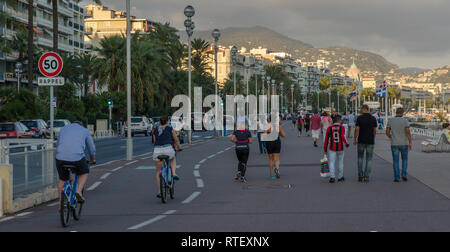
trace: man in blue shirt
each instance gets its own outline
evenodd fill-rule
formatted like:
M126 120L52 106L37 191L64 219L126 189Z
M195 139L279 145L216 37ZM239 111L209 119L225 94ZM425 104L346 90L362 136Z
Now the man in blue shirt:
M74 123L66 126L61 129L57 142L56 155L56 165L59 176L59 183L58 187L60 192L65 182L67 182L70 178L70 172L63 167L66 165L76 166L72 171L79 176L78 183L79 183L76 194L77 200L82 204L85 200L82 194L82 191L87 181L89 172L89 166L85 156L86 147L89 152L90 156L89 164L95 164L95 159L96 149L92 138L88 129L84 128L81 122L74 122Z

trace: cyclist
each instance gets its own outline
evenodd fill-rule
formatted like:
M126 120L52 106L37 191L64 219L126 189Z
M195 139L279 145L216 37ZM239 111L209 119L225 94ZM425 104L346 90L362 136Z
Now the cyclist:
M178 138L175 131L169 124L168 116L162 116L160 119L160 125L154 129L153 139L154 143L153 159L156 165L156 176L157 188L158 192L157 197L159 198L161 197L160 184L160 180L159 176L161 168L164 166L164 161L159 160L158 157L162 155L167 155L169 158L174 181L175 180L179 180L180 178L176 173L176 165L175 150L173 146L174 142L178 152L181 151L181 147L179 143Z
M239 180L244 183L248 182L245 177L246 169L250 150L248 145L253 143L251 132L249 130L249 125L247 119L241 118L237 120L236 129L233 133L231 137L231 141L236 144L235 148L237 157L239 161L238 170L234 180Z
M73 172L79 176L76 194L77 201L80 203L84 203L85 199L82 194L82 191L87 181L89 172L89 166L96 163L95 158L96 150L94 142L90 134L89 130L83 127L81 122L77 121L62 128L61 128L57 142L56 153L56 165L59 176L59 181L58 188L61 193L64 183L70 180L70 172L63 167L66 165L74 166ZM86 148L90 155L90 159L89 164L85 156ZM60 199L61 202L61 195L59 195Z

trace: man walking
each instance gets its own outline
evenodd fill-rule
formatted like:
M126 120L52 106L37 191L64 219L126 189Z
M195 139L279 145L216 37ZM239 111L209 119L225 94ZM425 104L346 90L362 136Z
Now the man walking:
M348 136L349 138L353 138L353 135L355 127L355 117L351 111L347 117L348 123Z
M319 116L317 111L316 111L310 120L312 136L314 143L314 147L318 147L318 143L317 145L320 136L321 124L321 117Z
M387 137L391 140L391 148L393 159L394 178L394 182L400 182L400 176L399 159L401 153L402 163L402 168L401 177L404 182L408 181L407 177L408 161L408 153L412 148L412 139L409 126L409 123L407 119L403 117L404 112L403 108L398 108L396 111L396 117L390 119L387 124L386 133Z
M361 109L361 115L357 118L355 132L354 145L357 145L358 159L358 170L359 182L366 181L364 182L369 182L370 178L371 168L371 160L372 160L375 142L375 138L377 129L377 122L375 118L370 114L368 105L363 105ZM363 168L364 159L364 155L366 159L365 166Z
M327 129L325 137L324 148L325 155L328 155L329 159L330 175L330 183L334 183L336 178L335 173L336 161L338 161L338 182L344 182L344 144L348 149L349 145L345 136L345 128L341 124L341 115L336 115L333 120L334 124Z

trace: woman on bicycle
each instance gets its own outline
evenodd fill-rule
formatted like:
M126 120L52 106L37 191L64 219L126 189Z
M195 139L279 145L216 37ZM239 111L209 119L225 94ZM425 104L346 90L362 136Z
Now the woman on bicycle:
M160 119L160 125L156 127L154 131L153 138L155 144L153 154L153 159L156 165L156 176L157 188L158 192L157 197L159 198L161 197L160 184L160 180L159 176L161 169L164 165L164 162L158 159L159 156L165 155L169 157L171 169L173 176L174 181L180 179L178 175L176 175L176 165L175 150L172 146L174 142L177 149L177 151L182 151L175 131L169 124L168 116L162 116Z
M281 150L281 140L280 136L284 138L286 136L284 131L282 127L282 119L280 116L279 123L279 131L277 132L278 136L275 141L268 141L266 142L267 146L267 150L269 157L270 179L280 178L279 163L279 158ZM269 115L269 126L265 133L268 134L272 132L273 128L272 121L272 119ZM274 167L275 164L275 169Z

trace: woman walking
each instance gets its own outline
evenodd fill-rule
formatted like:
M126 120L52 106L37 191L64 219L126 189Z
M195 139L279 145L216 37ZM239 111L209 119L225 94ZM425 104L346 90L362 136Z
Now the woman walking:
M281 140L280 136L284 138L286 136L284 131L282 127L282 122L281 117L274 123L279 123L277 135L278 135L275 141L268 141L266 142L267 146L267 150L269 157L270 179L280 178L279 163L279 159L281 148ZM266 134L270 134L273 130L277 130L277 129L273 129L272 119L273 118L269 117L269 126L267 130L265 132Z
M297 121L298 137L302 136L303 130L304 118L303 120L302 116L299 116L297 120Z
M239 180L244 183L248 182L245 177L247 164L249 156L249 144L253 143L251 132L249 130L248 123L249 122L245 121L245 127L237 127L243 120L238 120L236 125L236 129L233 133L231 137L231 141L235 144L235 149L237 157L239 162L238 167L238 171L235 177L235 181Z

